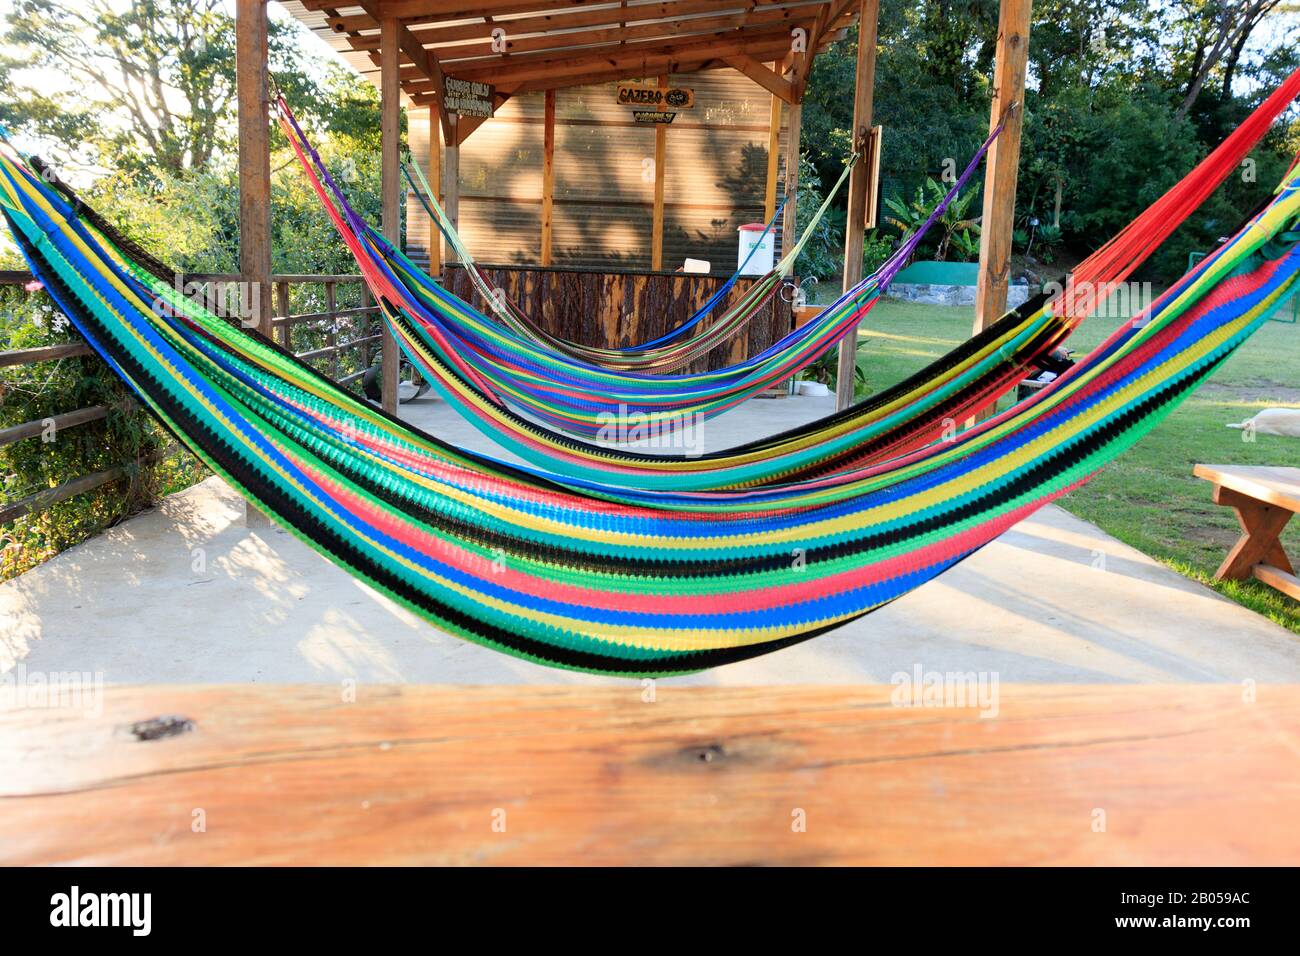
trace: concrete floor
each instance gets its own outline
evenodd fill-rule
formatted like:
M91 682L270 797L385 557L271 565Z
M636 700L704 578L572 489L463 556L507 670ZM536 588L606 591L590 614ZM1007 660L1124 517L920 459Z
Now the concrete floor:
M242 500L217 478L212 478L16 579L0 584L0 673L22 662L29 672L99 672L108 683L187 682L308 682L597 683L605 679L542 668L445 635L332 566L282 530L245 530ZM887 682L898 672L983 672L1008 682L1300 681L1300 637L1182 577L1057 508L1049 506L955 569L875 614L794 648L679 681L694 684L834 683ZM724 447L828 413L831 399L755 400L704 427L704 448ZM404 416L443 438L487 451L494 448L439 400L423 398L403 407Z

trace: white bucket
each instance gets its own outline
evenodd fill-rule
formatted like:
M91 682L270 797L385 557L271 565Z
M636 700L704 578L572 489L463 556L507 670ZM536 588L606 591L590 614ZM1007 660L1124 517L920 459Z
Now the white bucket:
M765 225L761 223L751 223L739 226L738 260L737 264L741 275L764 275L772 270L774 263L774 231L765 231ZM754 250L751 259L749 253Z

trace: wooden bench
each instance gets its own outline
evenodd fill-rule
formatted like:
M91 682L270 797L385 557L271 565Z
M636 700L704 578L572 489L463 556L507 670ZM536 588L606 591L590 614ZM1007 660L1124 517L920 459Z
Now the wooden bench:
M1293 514L1300 511L1300 469L1287 467L1196 464L1192 474L1214 484L1213 502L1234 508L1243 533L1216 573L1218 580L1241 580L1253 577L1300 601L1300 580L1283 548L1279 536Z
M1300 862L1299 688L1290 685L999 686L995 706L897 706L894 686L683 688L662 680L651 695L638 681L607 687L460 687L359 685L351 702L336 686L109 687L87 713L29 705L0 712L0 864L925 864L1294 865Z

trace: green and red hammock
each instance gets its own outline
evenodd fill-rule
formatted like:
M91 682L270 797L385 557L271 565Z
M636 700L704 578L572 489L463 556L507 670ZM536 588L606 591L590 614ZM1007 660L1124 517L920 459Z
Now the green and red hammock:
M757 244L735 271L709 299L679 326L649 342L616 348L603 348L565 340L553 335L500 289L493 286L442 209L421 170L405 161L402 169L418 202L456 251L459 265L465 270L475 291L505 326L518 335L554 351L608 369L664 374L691 364L739 335L762 310L771 305L793 268L797 256L822 219L833 198L846 181L848 166L804 230L802 237L771 270L755 279L738 301L707 326L703 321L724 302L757 250ZM784 205L783 200L763 229L763 236L772 231Z

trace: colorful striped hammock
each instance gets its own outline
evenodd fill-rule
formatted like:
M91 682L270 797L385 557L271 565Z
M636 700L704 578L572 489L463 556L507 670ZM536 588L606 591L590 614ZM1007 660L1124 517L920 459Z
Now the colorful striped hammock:
M752 284L739 301L697 336L688 335L725 300L758 250L757 242L733 273L709 299L680 325L653 340L637 345L606 349L556 338L500 289L494 287L442 209L421 170L407 161L401 167L414 196L437 228L457 252L458 264L464 269L478 295L511 331L549 349L609 369L653 371L661 374L684 367L733 339L772 301L794 268L794 259L817 228L830 203L847 178L849 166L805 228L794 255L789 254ZM763 237L772 231L786 203L783 199L763 229Z
M451 404L487 436L524 459L576 482L609 483L661 490L700 490L748 487L815 477L824 479L920 447L952 431L957 423L1011 391L1037 359L1051 351L1170 235L1238 165L1300 89L1298 70L1199 165L1107 244L1081 263L1060 295L1026 304L916 375L854 407L823 420L722 452L694 456L650 454L589 444L549 430L501 405L446 363L406 312L397 310L388 299L406 292L376 285L377 298L406 353ZM639 437L634 415L626 437Z
M280 122L312 186L386 312L394 305L414 321L411 333L456 374L489 395L514 405L554 427L590 437L612 434L609 421L644 416L652 429L665 433L716 415L800 371L850 334L878 299L881 287L901 268L920 236L910 237L882 267L856 285L820 315L755 356L725 368L698 373L665 375L606 368L577 359L501 326L469 304L448 293L355 213L281 100ZM939 215L974 170L993 137L989 138L935 212ZM416 346L402 342L409 354Z
M688 376L654 376L595 367L501 328L468 304L446 292L355 214L285 107L280 121L323 205L353 253L404 353L456 407L466 409L475 426L528 460L547 466L548 456L532 447L538 438L496 410L508 405L562 431L615 442L646 434L664 436L733 407L806 365L852 332L879 297L881 283L906 257L899 257L847 293L815 320L754 358L729 368ZM1300 74L1294 74L1209 159L1075 274L1073 284L1087 288L1083 298L1092 308L1125 278L1231 170L1300 88ZM1069 328L1081 318L1073 290L1035 316L1040 326L1055 324ZM1008 374L997 384L1004 391L1015 384ZM929 421L926 439L945 424ZM1061 337L1040 328L1044 339ZM909 447L893 443L888 450Z
M189 449L313 548L448 632L531 660L567 668L641 676L677 674L762 654L812 637L891 601L955 564L1036 509L1079 485L1153 426L1258 328L1294 287L1300 264L1300 188L1294 168L1269 204L1140 316L1031 398L947 441L865 468L832 485L816 480L726 493L636 492L613 487L584 491L551 476L456 450L365 404L264 339L214 316L135 263L84 219L21 156L0 153L0 208L33 270L94 348Z
M1037 307L1025 307L972 338L923 371L845 412L716 454L680 456L653 454L586 444L576 439L560 436L491 403L467 385L469 396L480 400L499 423L498 441L509 446L508 434L538 441L531 454L548 456L546 463L575 482L585 479L660 489L706 490L757 486L815 476L831 476L887 456L891 451L925 443L920 437L931 422L942 422L950 426L961 409L992 400L1012 385L1023 366L1008 361L1037 339L1026 335L1026 326L1039 320ZM175 271L120 234L58 178L54 171L33 159L42 177L56 188L90 225L134 260L136 265L163 282L174 283ZM989 384L1000 374L1003 382L991 393ZM1058 332L1064 327L1057 321L1045 326Z

